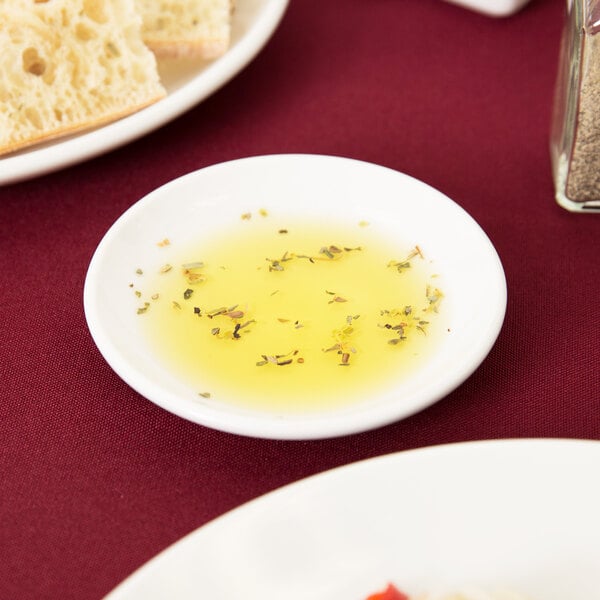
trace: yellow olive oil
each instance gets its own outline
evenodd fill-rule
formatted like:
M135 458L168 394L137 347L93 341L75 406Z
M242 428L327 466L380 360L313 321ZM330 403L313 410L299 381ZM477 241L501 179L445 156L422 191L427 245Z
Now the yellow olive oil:
M263 213L240 219L230 230L186 247L178 247L176 239L164 244L165 262L150 273L145 269L144 286L136 289L144 310L140 314L151 347L177 376L190 383L200 396L253 408L290 412L317 410L360 401L388 387L423 365L440 338L443 300L434 266L418 246L407 246L384 239L367 223L339 226L294 220L281 223Z

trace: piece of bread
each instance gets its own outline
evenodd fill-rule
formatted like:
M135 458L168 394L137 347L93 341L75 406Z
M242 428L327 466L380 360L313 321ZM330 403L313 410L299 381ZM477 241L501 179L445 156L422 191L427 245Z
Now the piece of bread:
M136 9L134 0L0 0L0 155L38 142L109 122L138 110L164 97L166 93L159 79L155 57L144 44L141 37L141 19Z
M155 53L159 57L171 58L192 57L212 59L222 55L230 45L232 0L135 0L143 20L142 36L145 42Z

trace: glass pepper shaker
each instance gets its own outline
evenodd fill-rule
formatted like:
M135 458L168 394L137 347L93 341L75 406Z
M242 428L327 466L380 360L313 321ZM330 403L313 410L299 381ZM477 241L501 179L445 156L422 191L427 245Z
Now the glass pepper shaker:
M568 210L586 212L600 211L600 0L567 0L567 13L562 37L551 134L551 153L554 182L557 202Z

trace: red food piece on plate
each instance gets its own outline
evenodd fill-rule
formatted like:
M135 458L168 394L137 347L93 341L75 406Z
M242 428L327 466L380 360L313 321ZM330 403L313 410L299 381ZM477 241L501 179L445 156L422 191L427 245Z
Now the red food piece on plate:
M367 597L366 600L410 600L408 596L399 590L392 584L388 584L387 588L384 591L373 594Z

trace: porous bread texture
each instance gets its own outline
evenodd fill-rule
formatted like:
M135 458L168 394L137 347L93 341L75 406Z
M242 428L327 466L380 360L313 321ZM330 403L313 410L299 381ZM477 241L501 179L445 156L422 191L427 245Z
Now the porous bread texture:
M230 45L232 0L135 0L143 21L142 34L145 42L155 53L159 57L171 58L192 57L212 59L222 55Z
M0 155L45 140L115 120L149 105L164 97L166 93L159 79L155 56L145 45L141 36L141 19L132 0L0 0Z

